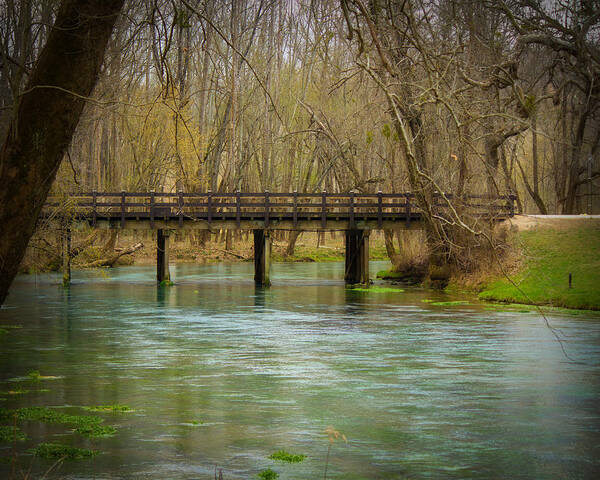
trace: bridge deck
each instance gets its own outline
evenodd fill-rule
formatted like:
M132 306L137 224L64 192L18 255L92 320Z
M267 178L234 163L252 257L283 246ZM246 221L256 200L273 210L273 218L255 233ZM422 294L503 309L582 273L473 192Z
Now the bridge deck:
M105 193L92 192L73 194L60 201L51 199L44 209L43 216L60 215L101 228L173 228L177 229L236 228L251 229L258 228L307 230L312 229L393 228L412 226L422 220L421 211L414 205L414 195L410 193L340 194L320 193L316 194L298 193L183 193L151 193L131 192ZM461 207L473 215L483 218L503 219L514 215L514 196L502 196L491 198L484 196L469 196L461 202ZM449 215L449 208L441 195L436 195L436 214L443 217ZM447 198L452 199L452 194L446 194Z

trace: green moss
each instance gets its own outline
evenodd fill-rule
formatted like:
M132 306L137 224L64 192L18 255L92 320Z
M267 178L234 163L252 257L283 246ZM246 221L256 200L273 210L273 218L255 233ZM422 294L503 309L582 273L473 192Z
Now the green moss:
M74 427L74 430L82 435L92 438L107 436L115 433L116 429L111 426L102 426L103 419L96 416L83 416L66 414L57 410L45 407L26 407L14 410L0 409L0 421L4 419L15 419L25 421L37 421L42 423L55 424L61 424Z
M1 328L0 329L0 335L4 335L4 334L8 333L8 330Z
M303 461L307 457L301 454L291 454L283 450L279 450L268 457L273 460L276 460L288 463L298 463Z
M404 292L404 289L398 288L387 287L377 286L372 286L368 287L354 287L348 288L354 291L360 292L379 293L400 293Z
M378 272L377 271L376 278L378 278L388 280L395 280L393 279L399 280L403 279L406 277L406 273L402 272L396 272L390 269L391 270L382 270Z
M0 442L4 442L23 441L27 439L27 437L18 427L14 426L0 426Z
M106 412L125 413L134 412L133 409L126 405L114 404L116 405L104 405L92 406L82 407L86 410L94 412Z
M582 226L574 221L572 228L561 230L543 228L521 232L517 235L515 244L522 244L523 264L521 270L512 277L518 288L505 278L496 279L488 284L479 296L481 300L523 304L549 305L574 309L600 310L600 228L592 226ZM568 286L569 272L572 274L572 289Z
M28 451L41 458L52 459L64 458L69 459L80 459L91 458L99 452L93 450L83 449L66 445L53 443L43 443Z
M274 480L278 478L279 478L279 474L271 469L270 468L257 473L257 477L262 480Z
M172 286L175 284L170 280L162 280L159 285L163 287L168 286Z

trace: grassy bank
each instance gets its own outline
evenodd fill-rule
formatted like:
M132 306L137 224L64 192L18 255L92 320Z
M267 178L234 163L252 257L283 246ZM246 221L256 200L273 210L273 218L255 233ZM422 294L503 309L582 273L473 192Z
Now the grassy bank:
M537 227L533 229L516 233L513 239L513 245L520 255L519 269L511 273L511 278L518 285L517 289L507 278L497 278L487 283L479 296L481 300L513 303L547 305L577 309L600 310L600 224L592 224L588 221L571 221L554 227L550 226ZM569 273L572 277L572 288L569 288Z

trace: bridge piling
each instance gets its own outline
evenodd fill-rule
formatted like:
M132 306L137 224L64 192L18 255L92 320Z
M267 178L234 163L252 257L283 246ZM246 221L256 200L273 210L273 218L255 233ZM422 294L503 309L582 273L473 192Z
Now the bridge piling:
M70 285L71 277L71 234L70 228L64 227L62 230L62 261L63 279L62 281L63 287L67 287Z
M254 279L257 286L267 287L271 285L270 278L271 250L271 238L269 230L258 229L253 230L254 242L254 258L255 272Z
M345 232L345 274L344 279L346 284L350 285L357 284L369 284L369 230L349 230Z
M169 259L169 240L170 234L169 230L157 229L157 283L170 282Z

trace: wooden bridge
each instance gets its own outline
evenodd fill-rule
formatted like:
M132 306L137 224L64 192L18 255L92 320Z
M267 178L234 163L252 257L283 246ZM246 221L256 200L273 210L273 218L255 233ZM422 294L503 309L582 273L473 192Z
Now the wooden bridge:
M297 193L240 193L192 193L124 192L109 192L75 193L61 199L51 199L44 207L43 216L47 218L58 214L72 225L87 224L95 228L120 229L151 229L157 231L157 278L159 282L169 280L169 237L171 231L180 230L244 229L254 231L255 282L260 285L269 285L271 243L269 231L274 230L322 231L341 230L346 234L346 258L345 281L350 284L369 283L368 261L369 257L368 241L370 230L377 229L422 228L422 211L415 205L413 193ZM501 220L514 215L514 196L500 196L491 198L483 195L454 199L452 194L445 194L446 198L456 203L471 215L487 220ZM436 194L436 215L444 217L450 212L441 194ZM67 237L66 245L70 244L70 233L67 228ZM70 270L70 265L64 265L65 270Z

